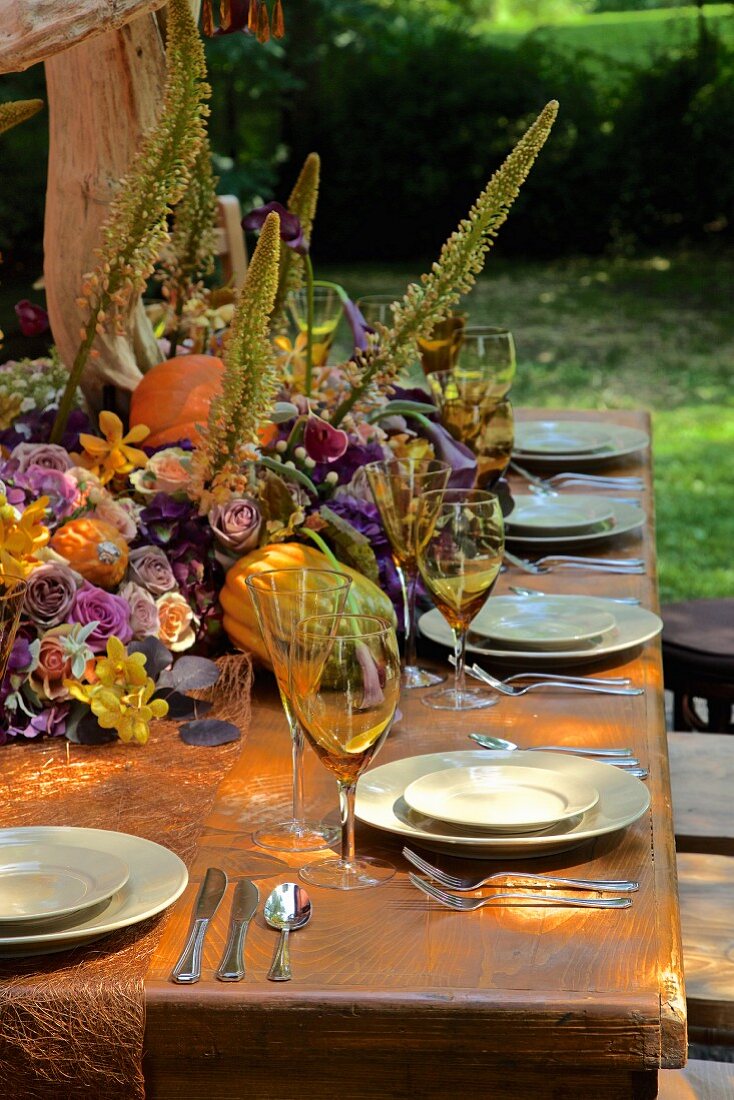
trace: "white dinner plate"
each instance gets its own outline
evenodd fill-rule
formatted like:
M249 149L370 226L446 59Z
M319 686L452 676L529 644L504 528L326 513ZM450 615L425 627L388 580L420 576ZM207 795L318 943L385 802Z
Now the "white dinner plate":
M615 603L611 600L583 596L567 595L550 597L491 596L471 624L467 646L469 652L507 660L575 663L596 661L641 645L658 635L662 629L662 620L655 614L641 607ZM578 609L597 609L612 613L617 623L609 633L569 650L510 649L492 641L489 631L497 616L509 603L533 600L533 604L549 598L562 601ZM436 608L420 616L419 625L421 633L432 641L453 649L453 635L446 621Z
M513 498L513 509L505 520L508 535L539 537L563 534L571 535L587 533L601 524L613 520L615 513L611 502L603 497L580 494L561 496L547 496L528 494L515 494Z
M363 822L433 850L475 858L531 858L566 851L592 838L618 831L633 823L648 810L650 799L644 783L619 768L580 757L542 752L467 750L427 754L390 762L366 772L357 783L356 815ZM599 794L598 802L585 813L553 826L548 831L520 836L496 836L429 817L411 809L403 797L409 784L426 775L451 768L487 765L492 762L511 767L531 767L556 770L572 775L596 788Z
M496 764L486 764L450 769L425 775L409 784L403 796L409 806L423 815L456 824L476 827L498 833L513 834L537 831L583 813L595 805L599 797L597 789L577 777L560 770Z
M615 615L612 611L553 596L532 600L523 596L494 597L488 605L482 621L482 628L491 642L514 648L561 650L572 649L608 634L616 625Z
M530 421L517 424L515 430L515 449L519 452L542 455L575 454L580 453L597 452L609 446L611 442L611 432L603 423L584 421Z
M530 466L551 466L571 471L581 467L594 466L632 454L647 447L650 441L648 434L640 430L617 424L604 423L604 429L608 434L608 441L600 450L587 452L539 453L522 451L516 440L522 440L522 432L526 426L547 423L562 423L566 426L579 422L535 421L525 421L515 425L515 435L516 441L513 453L519 464Z
M506 542L531 549L546 550L563 547L589 545L631 532L642 528L646 522L646 513L639 505L610 500L608 505L612 513L612 518L598 524L598 528L591 528L584 531L553 531L549 529L532 531L525 529L517 531L511 525L511 513L507 520Z
M106 901L76 917L44 922L44 927L32 932L17 924L12 931L6 926L0 935L0 957L18 957L56 952L86 944L116 930L139 922L160 912L174 902L185 889L188 879L186 866L177 855L161 845L130 834L85 828L38 826L0 830L0 844L8 855L6 846L28 843L69 844L87 847L119 857L127 863L130 869L128 881Z
M125 884L129 876L129 866L118 856L88 847L30 842L0 848L0 922L29 922L65 916L82 910L108 898Z

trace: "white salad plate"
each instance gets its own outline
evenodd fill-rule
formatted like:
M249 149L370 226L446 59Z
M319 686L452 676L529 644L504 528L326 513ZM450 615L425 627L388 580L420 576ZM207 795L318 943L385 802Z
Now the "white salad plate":
M599 800L597 789L576 777L557 770L499 764L483 764L432 772L412 782L404 791L404 799L411 808L426 816L461 825L473 826L499 833L512 833L537 831L587 811Z
M359 779L356 797L356 814L360 821L432 850L481 859L538 857L571 849L586 841L628 827L648 810L650 799L644 783L619 768L580 757L548 752L467 750L435 753L397 760L369 770ZM496 835L467 826L454 825L411 809L404 797L405 789L422 777L449 769L486 766L491 763L506 766L550 770L571 776L595 788L599 795L597 803L582 814L564 821L543 832L524 835Z
M108 898L128 881L130 867L119 856L92 848L58 844L48 844L41 841L8 845L0 850L0 928L4 922L32 922L76 913Z
M493 612L485 616L483 629L488 632L490 641L514 648L561 650L573 649L608 634L617 625L613 611L567 600L563 597L549 596L534 601L523 597L507 596L493 599Z
M572 546L589 545L638 530L643 527L646 521L646 513L639 505L608 499L604 501L611 512L611 518L590 526L585 530L570 531L564 528L553 530L549 527L517 530L512 526L512 512L507 518L506 540L510 543L530 549L536 547L540 550ZM576 499L583 500L588 499L579 495ZM523 501L523 497L516 497L515 500ZM557 498L547 498L552 501Z
M515 431L515 449L524 453L544 455L570 454L598 452L611 444L611 431L603 424L586 421L529 421L517 425Z
M19 957L56 952L86 944L116 930L137 923L162 911L174 902L185 889L188 879L187 867L172 851L158 844L130 834L86 828L38 827L0 829L0 842L5 860L10 856L14 845L36 843L48 846L55 844L84 847L114 856L126 862L130 870L128 881L106 901L75 916L46 921L32 932L22 924L3 927L0 931L0 957Z
M538 430L538 425L545 425L563 432L572 431L574 427L584 423L593 425L593 422L573 421L527 421L516 424L513 454L521 465L547 465L555 467L563 466L568 470L574 470L578 467L596 465L632 454L647 447L650 441L648 433L622 425L604 423L604 430L609 440L598 450L590 451L578 451L530 452L522 449L523 435L525 430L531 428Z
M501 659L552 663L580 663L600 660L644 644L659 634L663 624L659 616L639 606L618 604L606 599L572 595L532 598L533 607L551 599L562 602L579 611L600 610L614 615L615 627L607 633L580 644L574 649L547 649L507 647L492 639L492 630L498 618L512 606L523 602L530 604L529 598L517 596L491 596L470 625L467 647L469 652ZM420 616L419 625L421 633L430 640L453 650L453 634L445 619L436 608Z
M530 494L518 494L513 496L514 507L505 520L508 533L520 536L540 537L546 535L554 536L561 533L572 535L585 533L601 524L614 519L614 509L611 502L603 497L582 494L565 496L542 496Z

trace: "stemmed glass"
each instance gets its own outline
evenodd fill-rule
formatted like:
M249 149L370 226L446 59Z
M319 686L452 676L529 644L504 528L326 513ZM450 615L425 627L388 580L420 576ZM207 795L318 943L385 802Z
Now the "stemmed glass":
M316 285L313 289L313 307L312 344L313 366L320 367L326 363L343 311L342 301L335 288ZM289 303L293 319L300 333L307 335L309 319L308 293L305 288L290 293Z
M391 307L394 302L399 301L402 296L402 292L398 291L394 294L382 293L365 295L359 298L356 303L368 325L378 323L388 327L392 326L393 316Z
M438 460L394 459L367 464L365 472L388 539L403 591L405 640L404 663L402 677L403 687L410 689L431 686L442 682L444 678L419 667L416 662L415 627L415 608L418 571L415 522L420 498L427 490L441 490L446 488L451 472L449 464Z
M379 885L393 876L395 868L383 860L356 856L354 837L355 792L358 778L380 749L391 727L400 693L400 659L395 630L384 619L370 615L348 614L310 617L296 626L290 657L290 695L299 721L319 759L337 778L342 818L341 857L313 862L300 870L301 878L312 884L345 891Z
M455 312L434 326L429 338L418 337L417 344L424 373L429 377L434 371L448 370L454 367L463 342L467 315Z
M4 678L10 654L12 650L18 627L27 589L27 582L22 576L11 573L5 570L0 570L0 682Z
M457 711L477 709L493 705L495 697L467 688L465 678L465 649L470 623L483 605L499 575L504 549L504 525L499 499L493 494L479 489L449 490L438 493L430 490L421 498L418 520L418 562L421 575L431 594L437 607L453 630L456 665L454 686L424 696L421 701L430 708Z
M260 627L273 667L292 740L293 782L293 816L291 820L267 825L254 833L254 840L262 847L279 851L306 852L331 847L338 835L336 829L304 819L304 804L302 768L303 736L292 705L289 682L289 652L297 622L311 615L338 614L344 610L352 578L336 571L305 568L284 568L253 574L246 581Z
M483 397L484 384L462 376L460 370L433 373L428 377L442 424L453 437L468 446L477 459L476 485L490 489L508 469L514 445L514 414L509 398Z
M460 377L468 383L473 378L484 385L483 399L499 400L508 394L515 376L516 364L515 348L512 333L505 329L487 326L467 326L455 370Z

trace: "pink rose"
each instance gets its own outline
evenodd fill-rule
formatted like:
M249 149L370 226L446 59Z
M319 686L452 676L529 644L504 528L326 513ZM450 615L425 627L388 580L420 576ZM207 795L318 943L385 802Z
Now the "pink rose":
M63 447L54 444L21 442L14 447L10 455L11 460L18 463L18 471L23 474L30 466L37 466L62 472L66 472L73 467L73 462L68 453Z
M67 565L59 562L48 562L35 569L28 578L24 607L25 611L34 624L42 629L56 626L65 622L75 602L78 584L78 578Z
M193 453L177 447L163 449L150 457L145 468L137 471L131 477L131 481L135 489L143 495L147 496L160 492L170 495L185 494L191 481L191 470Z
M134 639L141 639L150 635L157 636L160 628L159 612L154 599L146 589L130 580L121 586L118 594L127 602L130 610L130 625Z
M156 596L178 588L169 562L163 550L158 547L150 546L142 546L130 552L129 561L129 568L130 578L143 586Z
M121 498L117 500L111 497L104 497L95 504L93 515L97 518L115 527L129 544L137 536L137 512L136 505L128 498Z
M224 505L216 505L208 514L209 523L218 541L225 548L238 554L256 548L262 523L262 518L257 505L248 500L236 499Z
M167 592L156 601L160 622L158 637L172 652L180 652L189 648L193 645L196 637L195 628L198 621L194 615L190 606L182 595L178 592Z
M30 677L30 686L42 700L59 701L69 698L69 693L63 683L64 679L71 677L72 658L64 650L63 639L70 631L70 625L61 625L48 631L41 640L37 666Z
M130 610L126 601L118 596L85 582L78 591L74 607L70 616L71 621L86 625L96 620L97 625L88 638L86 642L95 653L103 652L106 648L107 640L113 635L117 637L125 644L132 639L132 631L130 625Z

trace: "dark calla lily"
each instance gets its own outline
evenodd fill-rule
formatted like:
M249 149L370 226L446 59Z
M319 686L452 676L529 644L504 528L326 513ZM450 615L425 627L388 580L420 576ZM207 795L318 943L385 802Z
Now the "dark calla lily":
M321 418L313 414L309 416L304 432L303 444L309 457L318 463L323 462L334 462L343 456L349 444L348 436L346 432L333 426Z
M272 201L249 212L242 220L242 227L247 231L257 231L261 229L269 213L276 212L280 219L280 237L283 242L299 254L304 256L308 251L308 243L305 239L300 221L297 216L288 211L283 205L276 201Z
M427 420L416 426L418 434L427 439L432 443L436 458L448 463L452 469L448 484L449 488L470 488L474 485L477 469L477 462L475 457L466 445L454 439L442 425Z
M370 344L369 336L373 334L375 330L368 324L356 304L350 298L344 298L342 303L344 313L352 330L355 349L366 351Z
M24 336L37 336L49 330L49 319L46 310L39 306L32 303L28 300L20 300L14 308L20 324L21 331Z

